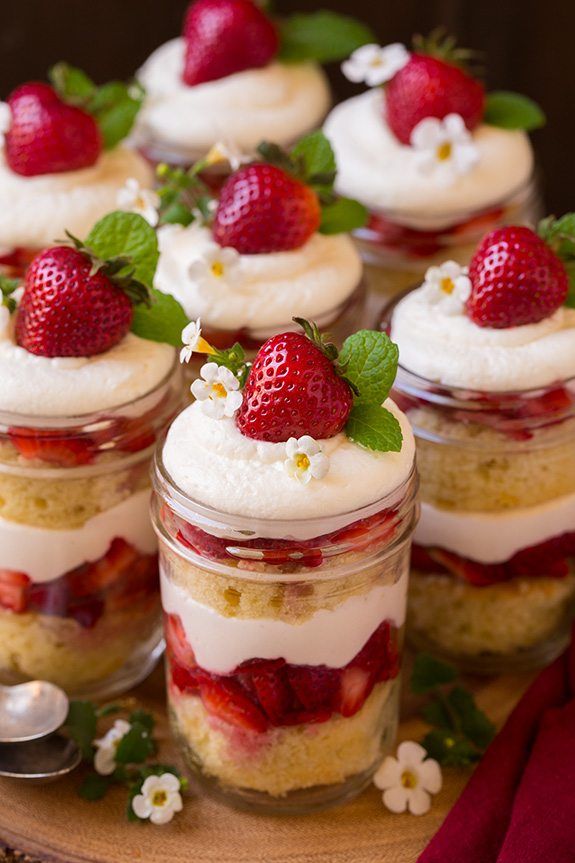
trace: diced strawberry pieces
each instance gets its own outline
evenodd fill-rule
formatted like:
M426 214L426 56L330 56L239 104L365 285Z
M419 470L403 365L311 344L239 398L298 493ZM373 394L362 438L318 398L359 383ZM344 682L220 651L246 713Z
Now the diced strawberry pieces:
M255 673L259 673L268 672L282 667L286 665L285 658L268 659L254 658L243 662L236 670L235 673L239 673L247 675L251 675Z
M290 684L302 705L307 710L313 711L322 708L332 711L339 688L340 680L340 671L323 666L289 666L287 673Z
M89 629L94 627L104 613L105 608L105 604L104 600L96 597L86 597L86 598L75 600L68 604L65 616L73 619L85 629Z
M200 689L201 697L205 707L211 714L229 724L242 729L261 733L268 729L269 723L265 715L260 709L249 697L240 684L233 680L220 678L219 680L210 680L201 684Z
M16 613L21 613L25 611L27 607L27 593L30 583L30 579L26 574L22 572L4 569L0 569L0 606Z
M291 708L293 703L293 696L285 677L284 669L273 669L275 670L257 672L250 675L249 679L257 697L259 703L267 716L273 724L280 724L285 716Z
M95 454L93 442L87 438L79 438L65 437L52 431L46 431L11 428L8 433L12 443L23 457L30 460L38 460L61 467L74 467L91 463Z
M314 710L304 710L291 712L284 717L281 724L285 726L293 726L303 724L318 724L327 721L332 716L332 710L325 708Z
M105 590L127 574L129 570L139 559L139 555L135 548L127 543L122 539L116 537L112 542L106 555L94 563L84 565L73 571L67 576L71 592L78 597L91 595Z
M178 663L186 668L192 668L196 666L195 656L191 647L188 642L182 621L178 615L172 614L164 614L164 620L165 636L169 654L173 655L177 659Z
M337 708L343 717L351 717L360 710L373 687L373 675L368 671L359 667L349 666L342 672L340 691L337 704Z
M209 681L210 675L202 669L196 666L194 668L184 667L172 659L170 663L170 672L173 685L182 692L193 694L198 692L201 684Z

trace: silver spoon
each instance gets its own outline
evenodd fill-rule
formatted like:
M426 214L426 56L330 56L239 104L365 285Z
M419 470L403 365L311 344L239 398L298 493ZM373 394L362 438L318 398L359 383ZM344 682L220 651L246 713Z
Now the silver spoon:
M73 741L59 734L54 734L43 739L16 744L0 744L0 777L15 779L35 784L45 784L62 778L71 772L80 765L82 758L81 752Z
M60 688L46 681L33 681L13 686L0 686L0 744L19 743L35 740L53 733L65 722L68 712L68 698Z

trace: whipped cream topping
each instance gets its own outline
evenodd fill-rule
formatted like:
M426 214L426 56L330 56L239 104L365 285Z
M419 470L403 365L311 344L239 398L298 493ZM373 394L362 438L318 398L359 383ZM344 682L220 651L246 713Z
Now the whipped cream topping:
M166 225L158 233L161 254L154 285L163 292L172 294L181 304L190 319L200 318L207 327L229 330L243 328L271 330L290 322L295 308L301 317L313 319L339 307L353 292L361 279L362 271L361 259L350 237L344 234L327 236L316 232L302 248L289 251L255 255L240 255L234 279L211 279L207 284L190 275L190 264L203 258L214 242L211 230L207 227Z
M91 518L80 528L68 530L47 529L18 523L0 518L0 568L25 573L35 583L52 581L85 563L95 562L105 555L114 539L121 538L134 547L142 554L151 555L157 551L157 542L149 517L150 490L142 490L113 507Z
M318 125L329 108L330 94L326 77L320 68L311 64L284 64L276 62L262 68L246 70L217 80L192 86L186 85L181 78L184 61L184 40L180 38L165 43L154 52L138 72L138 78L147 91L147 97L137 121L136 138L144 143L153 141L202 154L217 141L229 139L244 151L251 151L263 138L286 145Z
M255 518L276 519L303 519L349 513L351 522L356 509L378 501L406 481L412 469L414 458L414 439L407 419L389 399L385 405L399 420L403 434L403 446L401 452L374 452L353 443L342 433L319 442L330 463L329 473L322 480L314 480L305 486L290 477L283 466L286 456L286 443L273 443L251 439L241 434L232 418L212 419L204 414L200 403L193 403L177 417L169 430L163 452L164 466L176 485L192 499L223 512Z
M103 152L95 165L80 170L32 177L25 177L12 172L6 163L4 153L0 152L0 247L8 249L19 247L43 248L63 239L67 230L84 239L97 220L117 208L117 194L129 178L134 178L145 188L153 185L153 173L146 161L135 151L120 146L112 150Z
M569 494L535 506L499 512L460 512L441 509L425 502L421 504L420 520L415 531L414 542L426 547L439 547L481 563L492 564L505 562L521 550L540 544L552 538L575 530L575 494Z
M357 198L370 208L393 211L394 221L411 227L430 230L446 227L474 212L482 210L507 198L526 183L533 171L533 158L531 146L525 133L481 124L471 136L479 158L473 168L447 185L440 173L423 174L419 168L417 151L400 143L386 124L382 92L377 88L345 101L334 108L325 122L324 130L335 150L338 167L336 188L341 194Z
M0 316L0 410L28 415L52 417L70 417L113 408L128 403L148 393L165 378L174 362L175 350L168 345L142 339L130 333L109 351L90 357L49 358L32 354L15 343L13 321L6 323Z
M318 611L310 618L296 625L275 619L224 617L212 608L199 603L182 588L161 573L162 604L166 613L179 615L188 641L200 666L211 673L228 674L244 661L255 658L270 659L282 658L291 664L342 668L354 658L382 622L387 619L398 628L405 622L408 575L406 571L394 585L376 585L366 593L351 596L332 609Z
M410 293L397 304L392 316L391 337L398 344L403 367L426 379L450 386L483 391L518 391L546 386L575 377L575 310L563 306L551 316L537 323L503 329L479 327L462 311L454 314L451 310L447 311L442 303L435 303L423 287Z

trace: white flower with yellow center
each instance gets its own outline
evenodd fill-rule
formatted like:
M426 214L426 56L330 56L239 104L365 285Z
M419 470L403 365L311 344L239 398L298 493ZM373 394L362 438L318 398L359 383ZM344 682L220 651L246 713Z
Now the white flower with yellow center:
M450 315L462 314L471 293L471 281L468 275L468 269L451 260L445 262L439 266L430 267L426 272L422 288L426 296L433 305L440 305L442 311Z
M252 160L252 156L243 153L237 145L229 139L217 142L211 147L204 160L206 165L210 166L223 163L227 163L231 167L232 171L236 171L242 164Z
M5 102L0 102L0 146L4 145L4 137L10 129L12 122L12 113L9 105Z
M142 188L138 180L134 178L130 178L126 180L124 187L120 188L117 194L117 204L120 209L140 215L153 227L157 226L159 219L158 209L161 203L158 194L152 190Z
M393 43L384 47L374 44L363 45L351 54L341 67L343 73L347 79L355 83L365 82L370 87L376 87L390 80L401 69L406 65L411 55L401 43Z
M222 284L230 286L239 283L242 271L241 258L237 251L230 247L221 247L216 244L210 244L203 253L202 257L195 260L190 264L188 271L190 279L201 288L209 289Z
M287 457L284 462L284 467L289 476L306 485L313 479L323 479L329 471L329 459L322 451L320 444L308 434L297 439L293 437L289 438L285 448Z
M97 773L104 776L112 774L116 767L116 755L119 744L125 735L129 732L131 727L130 723L121 719L115 722L113 727L101 738L94 741L96 749L94 760L94 767Z
M229 368L219 366L213 362L207 362L200 370L201 379L194 380L191 386L192 395L201 403L203 412L212 419L221 419L225 417L232 417L240 407L244 398L239 389L239 381Z
M388 756L374 776L374 782L377 788L383 791L383 803L391 812L400 813L408 810L415 815L422 815L428 812L431 806L431 795L436 794L441 790L442 784L441 770L438 762L430 758L426 758L428 752L419 744L412 741L405 741L399 745L396 758Z
M180 792L180 780L173 773L165 773L159 776L148 776L142 786L140 793L135 796L132 801L132 808L137 817L141 819L149 819L153 824L162 825L171 821L175 813L180 812L184 806Z
M192 321L186 326L182 332L182 341L184 346L180 352L180 362L185 364L189 362L194 352L198 352L204 354L209 354L214 352L212 347L202 336L201 321L198 317L197 321Z
M429 116L418 123L411 133L410 142L416 156L416 165L422 174L436 176L443 185L451 184L459 175L467 174L478 162L479 153L474 141L461 116L457 114L449 114L443 120Z

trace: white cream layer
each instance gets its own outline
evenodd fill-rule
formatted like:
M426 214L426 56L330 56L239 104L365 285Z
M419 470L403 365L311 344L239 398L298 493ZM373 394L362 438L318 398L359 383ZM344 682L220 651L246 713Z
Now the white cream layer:
M490 564L505 562L523 549L538 545L563 533L575 531L575 494L570 494L536 506L498 512L460 512L441 509L425 502L421 503L421 516L415 531L414 541L425 547L436 546L481 563Z
M402 626L406 618L407 573L394 585L380 585L363 594L351 596L330 610L321 610L300 624L293 624L274 619L258 618L251 619L220 616L213 608L199 603L184 590L161 573L162 604L166 613L179 615L188 641L200 666L211 673L228 674L244 661L256 658L269 659L284 658L289 664L342 668L354 658L382 622L389 619L396 628Z
M28 415L58 417L74 416L113 408L132 401L146 394L165 378L174 362L175 350L167 345L142 339L131 333L106 353L84 358L49 358L35 355L14 343L13 321L6 326L4 314L0 316L0 410Z
M389 128L384 118L383 96L380 87L343 102L335 107L326 120L324 130L335 150L338 167L336 187L340 193L358 199L371 209L391 210L397 222L416 228L431 230L446 227L506 198L520 188L529 178L533 169L533 157L530 143L526 133L483 125L473 132L473 139L479 153L478 164L465 175L457 177L451 185L443 185L436 175L422 175L416 164L416 156L412 148L401 144Z
M164 464L176 485L194 500L227 513L262 519L304 519L350 513L349 522L354 520L353 510L378 501L398 488L409 477L414 459L414 439L407 419L389 399L385 404L399 420L403 434L403 445L400 453L371 451L353 443L342 433L320 443L330 462L329 471L324 479L311 481L305 486L289 476L284 467L286 456L285 443L272 443L251 439L241 434L232 418L214 420L205 415L199 402L192 404L177 417L169 430L163 452Z
M8 249L19 247L43 248L63 239L67 230L84 239L97 220L117 208L117 194L128 178L136 178L143 187L151 187L153 183L153 172L145 160L136 152L124 147L119 147L103 152L95 165L81 170L25 178L11 171L5 162L4 153L0 153L0 247Z
M406 296L395 308L392 320L391 337L398 344L402 366L424 378L450 386L476 390L498 392L542 387L575 377L575 309L561 308L554 314L538 323L504 329L496 329L477 326L464 312L457 314L447 314L442 303L433 303L425 291L418 288Z
M250 152L264 139L283 144L290 143L319 124L329 108L330 94L326 76L320 68L311 64L284 64L276 62L262 68L248 70L213 81L193 86L186 85L182 79L184 60L184 41L180 38L165 43L154 52L138 72L138 78L147 91L146 101L138 119L136 138L201 153L220 140L231 140L242 150Z
M25 573L35 583L48 582L56 579L84 563L97 561L106 554L113 539L120 538L136 548L142 554L154 554L157 549L157 541L150 522L149 511L150 491L142 490L119 504L91 518L80 528L67 530L48 529L21 524L0 518L0 569L12 570Z
M232 281L213 278L206 284L189 276L190 263L201 259L214 242L211 229L204 227L165 226L159 230L160 258L155 283L158 289L175 297L181 304L190 320L200 318L205 326L228 330L243 328L272 330L290 323L295 309L300 317L313 320L338 307L352 294L361 279L363 264L349 235L324 235L317 233L301 248L285 252L240 256L237 278Z

